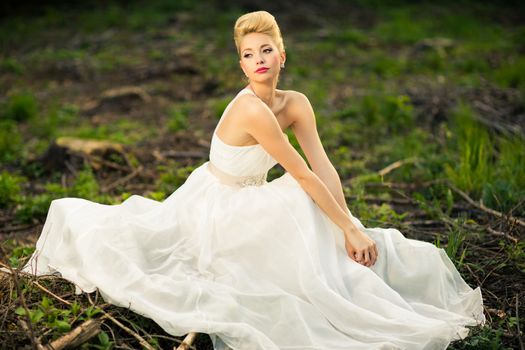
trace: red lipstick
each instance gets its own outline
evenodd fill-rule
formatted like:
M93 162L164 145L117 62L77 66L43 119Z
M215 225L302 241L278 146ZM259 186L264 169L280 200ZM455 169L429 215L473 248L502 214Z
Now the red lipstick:
M256 72L257 73L263 73L269 70L269 68L265 67L261 67L257 69Z

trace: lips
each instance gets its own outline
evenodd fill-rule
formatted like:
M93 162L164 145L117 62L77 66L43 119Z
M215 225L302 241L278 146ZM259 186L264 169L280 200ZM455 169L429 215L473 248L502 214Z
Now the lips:
M258 69L257 68L256 73L263 73L269 70L269 68L263 67L262 67Z

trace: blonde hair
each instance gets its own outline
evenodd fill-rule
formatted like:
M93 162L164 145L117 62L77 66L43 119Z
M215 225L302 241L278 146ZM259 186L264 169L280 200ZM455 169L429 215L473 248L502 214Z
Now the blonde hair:
M282 36L278 25L273 15L272 15L266 11L257 11L253 12L247 13L238 18L234 26L234 39L238 54L240 55L240 47L242 39L244 36L250 33L260 33L269 35L277 46L279 52L284 52L284 45Z

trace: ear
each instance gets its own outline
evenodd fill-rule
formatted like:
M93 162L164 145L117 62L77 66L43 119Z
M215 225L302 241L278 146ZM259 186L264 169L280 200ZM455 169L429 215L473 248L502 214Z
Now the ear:
M284 64L286 60L286 53L287 52L283 51L280 53L281 59L281 64Z

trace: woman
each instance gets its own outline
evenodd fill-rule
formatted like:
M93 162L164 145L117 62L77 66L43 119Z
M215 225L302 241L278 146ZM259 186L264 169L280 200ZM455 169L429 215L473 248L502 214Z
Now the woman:
M211 334L215 349L445 349L452 340L465 337L468 333L466 326L485 323L480 287L472 289L466 284L444 251L427 242L407 239L396 229L365 228L346 206L339 178L324 151L316 131L314 114L306 97L301 93L275 89L286 58L281 34L273 16L263 10L242 15L235 24L234 35L241 67L250 82L228 105L213 133L209 160L194 170L183 185L161 203L134 195L120 205L108 206L76 198L65 198L53 201L35 252L24 270L37 274L57 272L84 291L91 292L97 288L108 302L127 307L151 318L172 335L200 332ZM291 126L313 170L287 141L283 129ZM271 182L266 181L267 171L279 162L287 172Z

